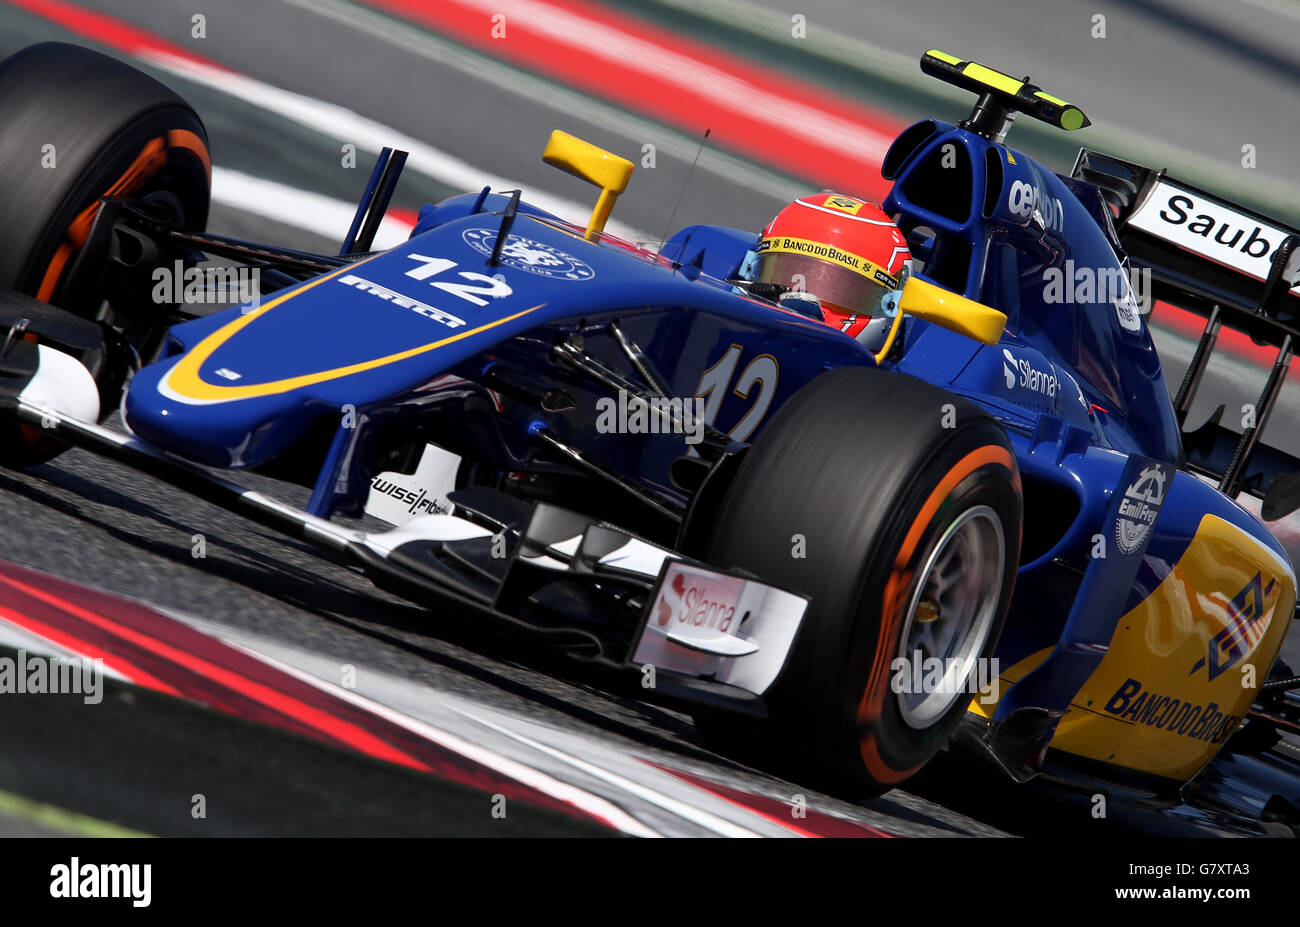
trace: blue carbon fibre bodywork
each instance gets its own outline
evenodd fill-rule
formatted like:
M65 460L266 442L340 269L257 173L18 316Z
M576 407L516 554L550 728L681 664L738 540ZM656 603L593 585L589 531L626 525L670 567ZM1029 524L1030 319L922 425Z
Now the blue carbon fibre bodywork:
M239 308L172 328L175 356L141 370L133 382L125 403L126 420L135 435L190 459L222 467L254 466L271 459L299 438L314 418L351 406L363 411L391 401L522 333L585 317L646 312L668 323L667 339L749 341L762 329L764 343L783 338L823 343L827 363L870 363L865 350L805 318L735 294L728 287L697 284L691 274L657 265L623 251L591 245L554 226L520 217L512 234L578 257L593 275L579 282L527 273L504 265L497 270L513 292L484 306L448 295L405 275L419 264L407 255L435 255L467 270L484 271L484 256L465 242L468 233L495 232L495 222L483 217L460 218L413 236L405 245L299 287L250 314ZM221 340L197 368L197 378L216 398L205 399L176 389L174 367L207 339ZM451 325L347 284L358 277L455 315ZM351 375L322 377L322 373L396 356L394 360ZM316 377L317 381L288 390L273 385L284 380ZM256 389L262 394L234 399L233 391ZM694 318L697 313L713 321L707 325Z
M534 431L543 426L595 460L664 496L687 500L667 474L681 447L656 435L603 434L595 425L600 390L556 366L550 348L563 338L582 336L587 354L613 368L627 365L605 328L613 320L653 361L676 397L709 396L711 424L743 441L761 435L763 422L798 388L833 366L875 364L865 347L829 327L747 296L727 282L757 240L754 232L695 225L675 234L657 256L611 239L590 244L577 228L522 202L510 236L515 251L494 268L486 263L508 197L469 193L425 208L407 243L277 295L251 312L236 308L172 328L170 355L137 373L124 400L125 422L139 439L191 460L218 467L258 467L294 450L314 428L334 431L310 510L321 515L365 501L369 473L351 472L353 437L339 419L347 411L391 429L428 425L430 403L444 390L462 390L495 366L530 373L571 393L576 409L550 415L521 403L500 403L490 426L452 422L431 441L472 443L504 471L525 465ZM1176 465L1181 458L1180 435L1155 348L1127 290L1059 301L1045 284L1050 271L1085 268L1128 282L1128 269L1096 189L1058 176L1028 157L960 128L930 120L904 132L884 163L895 188L882 206L906 231L932 237L913 247L926 266L919 276L1006 312L1009 324L999 345L983 345L917 319L906 320L901 355L884 366L939 385L984 407L1005 427L1027 483L1055 487L1079 505L1074 517L1030 509L1028 519L1052 514L1055 532L1024 560L999 656L1007 665L1054 643L1074 602L1080 578L1059 563L1085 564L1130 453ZM1195 476L1175 474L1125 605L1129 610L1160 583L1182 556L1206 512L1220 516L1286 559L1284 549L1255 518ZM950 147L959 156L952 171L935 168ZM725 389L708 378L725 367ZM863 396L864 416L880 397Z

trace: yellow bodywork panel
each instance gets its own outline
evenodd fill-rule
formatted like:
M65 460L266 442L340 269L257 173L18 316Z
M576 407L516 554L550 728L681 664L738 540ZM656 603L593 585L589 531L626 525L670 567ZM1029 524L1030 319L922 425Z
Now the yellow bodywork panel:
M1173 779L1188 779L1214 756L1251 706L1279 651L1295 605L1296 587L1292 567L1244 530L1215 515L1206 514L1184 554L1154 591L1120 620L1106 656L1072 702L1050 743L1053 749ZM1041 664L1053 650L1046 647L999 673L1000 694ZM974 701L970 710L989 718L996 707Z

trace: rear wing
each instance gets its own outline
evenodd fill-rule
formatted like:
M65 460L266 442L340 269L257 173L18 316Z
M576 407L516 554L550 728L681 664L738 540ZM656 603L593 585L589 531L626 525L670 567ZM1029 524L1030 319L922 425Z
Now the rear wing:
M1070 176L1099 186L1114 217L1115 230L1134 267L1150 270L1153 296L1202 315L1207 322L1173 404L1180 424L1185 420L1214 349L1221 326L1246 333L1257 343L1276 346L1278 352L1255 408L1254 425L1239 433L1222 425L1223 406L1200 428L1183 434L1185 468L1219 479L1219 489L1234 498L1241 490L1262 498L1264 519L1274 520L1300 508L1300 461L1260 441L1285 379L1300 333L1300 230L1174 179L1160 171L1082 148Z

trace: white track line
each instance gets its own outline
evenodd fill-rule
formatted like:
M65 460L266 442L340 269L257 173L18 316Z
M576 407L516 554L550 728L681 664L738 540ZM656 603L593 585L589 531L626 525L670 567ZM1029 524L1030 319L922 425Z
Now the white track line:
M26 628L10 618L0 614L0 645L32 654L69 660L79 660L92 661L96 659L104 660L104 653L95 654L67 647ZM104 676L126 683L137 684L134 680L101 662L100 668Z
M377 154L385 145L409 152L406 166L459 191L476 192L487 184L497 191L521 188L522 184L484 171L420 140L341 106L279 88L239 73L168 52L149 50L138 53L140 59L169 73L222 92L365 151ZM535 206L569 220L586 222L592 207L536 190L526 190L526 200ZM611 218L607 229L614 235L635 242L651 240L648 234Z
M354 215L356 206L341 200L256 177L230 169L213 166L211 197L213 201L289 226L306 230L333 241L342 242ZM405 220L388 216L382 220L374 244L375 250L382 250L396 246L408 238L413 226Z
M760 837L758 833L713 814L666 795L625 777L457 708L449 706L466 718L535 750L567 764L592 777L604 781L693 823L726 837Z
M602 797L589 793L538 770L499 754L349 690L325 681L312 674L227 639L226 644L236 647L275 668L417 734L421 737L534 789L566 803L624 833L642 837L656 837L660 835L623 810Z
M282 0L308 13L329 19L446 68L457 70L475 80L554 112L618 133L639 148L649 141L656 145L659 152L690 164L699 152L698 171L708 172L753 193L786 203L807 190L808 184L767 169L748 160L709 147L700 152L700 138L637 115L436 35L380 12L343 0Z
M736 75L642 37L543 0L457 0L483 11L485 24L494 13L526 23L527 27L573 49L575 54L602 59L639 70L650 78L709 97L717 106L762 121L775 128L806 134L854 158L880 162L893 140L892 136L835 114L756 87Z

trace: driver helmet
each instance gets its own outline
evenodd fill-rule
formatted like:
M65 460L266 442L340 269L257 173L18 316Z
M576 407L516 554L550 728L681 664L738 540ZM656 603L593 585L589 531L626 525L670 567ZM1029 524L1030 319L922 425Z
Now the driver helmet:
M856 337L873 316L893 315L899 289L907 274L911 257L905 239L893 221L874 204L854 197L833 193L824 193L798 198L783 209L764 228L755 251L757 255L756 281L788 287L792 295L806 293L819 299L824 322Z

